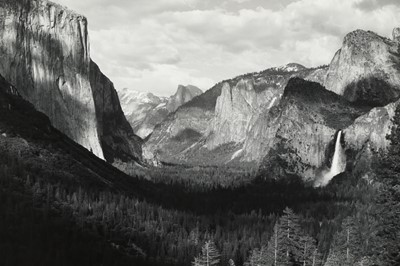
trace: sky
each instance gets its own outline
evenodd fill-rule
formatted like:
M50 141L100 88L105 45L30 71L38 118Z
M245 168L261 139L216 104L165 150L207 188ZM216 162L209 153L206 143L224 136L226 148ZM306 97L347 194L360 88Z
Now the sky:
M400 0L395 0L52 0L88 17L91 46L91 57L114 83L117 90L124 88L166 96L173 94L179 84L189 84L196 85L204 91L212 87L215 83L241 74L260 71L270 67L296 62L310 67L325 64L329 64L334 54L340 48L344 35L356 29L372 30L383 36L390 37L393 28L400 25Z

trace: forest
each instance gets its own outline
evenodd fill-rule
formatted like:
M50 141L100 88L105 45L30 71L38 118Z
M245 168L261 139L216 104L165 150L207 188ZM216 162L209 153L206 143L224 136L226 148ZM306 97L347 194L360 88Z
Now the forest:
M391 147L387 155L379 157L373 180L364 179L346 172L334 178L330 184L323 188L313 188L294 176L281 180L270 179L262 175L242 175L238 172L234 175L227 169L184 169L170 166L165 172L155 172L148 178L158 190L152 197L137 197L131 194L102 187L95 187L90 183L71 182L59 177L57 173L32 168L17 154L1 151L0 166L0 256L4 265L197 265L400 265L399 223L400 215L400 164L400 109L397 108L390 137ZM194 184L185 180L193 176L199 180ZM233 176L234 182L228 183L229 176ZM165 178L171 173L171 180Z

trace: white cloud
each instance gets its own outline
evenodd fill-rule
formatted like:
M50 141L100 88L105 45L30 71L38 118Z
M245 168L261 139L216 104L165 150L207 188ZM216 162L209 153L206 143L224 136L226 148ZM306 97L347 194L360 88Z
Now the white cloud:
M293 62L297 62L310 66L328 63L340 45L345 34L358 28L375 31L388 37L393 27L399 25L399 7L394 5L395 1L387 0L381 5L377 5L377 1L367 0L286 0L282 1L262 0L154 0L150 3L144 0L57 0L62 4L69 6L88 17L90 26L92 57L116 85L118 90L124 87L144 91L150 91L156 94L167 95L174 93L178 84L192 84L207 89L220 80L244 73L263 70L268 67Z

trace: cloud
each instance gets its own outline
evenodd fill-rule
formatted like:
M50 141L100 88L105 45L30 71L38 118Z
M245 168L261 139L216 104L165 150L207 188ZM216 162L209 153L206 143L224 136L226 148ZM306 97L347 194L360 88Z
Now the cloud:
M396 6L400 6L400 2L397 0L362 0L356 3L355 2L355 6L360 9L369 11L382 8L386 6L391 6L389 5Z
M143 91L150 91L156 94L167 95L173 94L178 84L194 84L205 90L217 82L237 75L291 62L296 62L309 66L313 66L329 63L347 33L358 28L375 31L388 37L393 27L399 25L400 19L398 15L400 7L392 5L395 1L385 0L379 2L379 8L365 8L368 3L376 5L377 1L365 0L285 0L279 1L269 0L153 0L150 5L146 0L57 0L62 4L66 5L87 16L90 22L91 52L92 57L113 81L118 89L126 87Z

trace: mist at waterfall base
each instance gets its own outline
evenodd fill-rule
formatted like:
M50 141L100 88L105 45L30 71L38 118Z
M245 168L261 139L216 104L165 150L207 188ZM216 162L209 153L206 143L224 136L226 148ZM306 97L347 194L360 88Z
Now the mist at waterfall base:
M334 153L330 169L328 170L323 171L321 175L321 179L320 177L315 184L315 187L321 187L325 186L331 181L333 177L345 171L346 165L346 156L343 148L341 144L341 141L342 131L339 131L336 138L335 147Z

